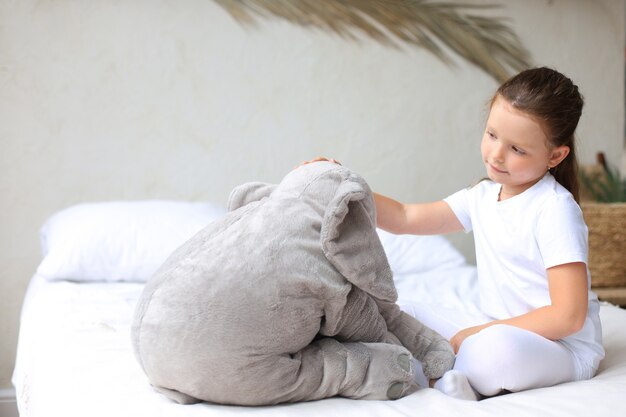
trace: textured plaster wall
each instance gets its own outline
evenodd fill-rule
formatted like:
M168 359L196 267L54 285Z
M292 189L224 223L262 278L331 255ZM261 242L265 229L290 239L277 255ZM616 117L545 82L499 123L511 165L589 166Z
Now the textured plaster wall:
M84 201L123 199L175 199L208 200L224 204L231 187L248 180L277 181L298 162L319 155L333 156L364 175L376 191L401 199L422 201L441 198L483 176L478 149L487 103L497 84L480 71L461 62L455 67L447 67L422 50L386 48L368 40L356 44L319 31L306 30L280 21L263 21L257 29L242 28L210 0L165 1L65 0L0 0L0 388L10 386L21 302L28 281L39 261L38 228L49 215L68 205ZM559 68L577 81L588 101L580 127L581 159L589 163L600 149L616 164L623 147L624 99L624 0L516 0L494 13L506 16L531 52L535 63ZM453 235L452 239L472 259L471 237Z

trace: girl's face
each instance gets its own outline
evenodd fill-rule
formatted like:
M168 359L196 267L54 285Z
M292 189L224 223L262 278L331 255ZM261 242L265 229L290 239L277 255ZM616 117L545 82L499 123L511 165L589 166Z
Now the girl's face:
M497 97L492 106L481 145L481 152L488 176L493 181L502 185L500 201L521 193L539 181L549 169L557 165L569 154L569 148L565 146L555 148L549 145L548 139L541 125L526 113L516 109L501 97Z

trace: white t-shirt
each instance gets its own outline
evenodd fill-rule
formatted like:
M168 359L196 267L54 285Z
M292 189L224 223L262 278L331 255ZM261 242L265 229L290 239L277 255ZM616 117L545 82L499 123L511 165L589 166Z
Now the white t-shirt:
M501 185L488 180L482 182L471 188L462 190L444 199L451 208L467 232L474 231L480 300L482 312L495 319L505 319L523 314L551 303L546 268L573 262L587 262L588 252L587 229L580 208L569 192L548 173L541 180L523 193L503 201L497 201ZM589 290L589 304L586 322L582 330L561 340L564 345L573 352L582 365L591 366L595 370L604 356L598 299L593 292ZM588 288L590 288L590 275L588 271Z

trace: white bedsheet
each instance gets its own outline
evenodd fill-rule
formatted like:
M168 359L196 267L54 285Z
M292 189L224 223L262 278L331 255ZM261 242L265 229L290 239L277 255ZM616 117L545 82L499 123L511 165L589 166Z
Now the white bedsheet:
M425 389L396 401L360 401L338 398L312 402L265 407L240 407L209 404L177 405L152 390L132 354L129 332L135 303L143 284L49 282L35 275L30 285L23 309L16 366L13 378L21 417L133 417L144 416L193 417L254 415L259 416L427 416L626 416L626 311L610 305L603 305L601 309L606 355L597 376L590 380L501 396L477 402L462 401L447 397L434 389ZM463 266L438 271L434 274L417 274L396 277L401 298L427 301L435 299L452 309L462 304L471 311L474 294L471 284L475 271L473 267Z

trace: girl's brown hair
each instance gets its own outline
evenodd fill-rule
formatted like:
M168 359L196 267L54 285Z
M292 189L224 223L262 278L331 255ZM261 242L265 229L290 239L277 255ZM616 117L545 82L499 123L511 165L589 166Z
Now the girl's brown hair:
M576 85L567 77L552 69L542 67L526 70L511 78L499 87L491 101L491 106L498 97L502 97L515 108L528 114L541 124L547 136L551 146L556 147L565 145L569 147L570 151L566 158L558 165L550 170L555 179L571 193L578 203L579 199L578 166L576 155L574 134L582 112L584 101Z

